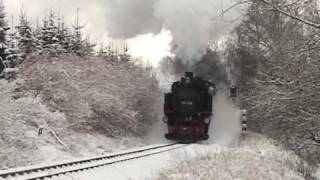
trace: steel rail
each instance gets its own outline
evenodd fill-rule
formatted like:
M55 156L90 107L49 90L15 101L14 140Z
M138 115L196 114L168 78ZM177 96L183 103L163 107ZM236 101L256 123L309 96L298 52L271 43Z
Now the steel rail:
M140 148L140 149L107 155L84 159L67 162L41 166L40 167L18 168L9 169L9 170L0 171L0 180L13 178L16 179L20 177L24 180L30 180L50 178L57 176L75 172L87 170L98 167L105 166L117 163L131 160L141 158L166 152L186 146L187 145L179 145L177 142L172 144L168 144L151 147L145 148ZM136 155L131 157L130 155ZM119 157L121 159L115 159ZM76 167L80 165L82 167Z

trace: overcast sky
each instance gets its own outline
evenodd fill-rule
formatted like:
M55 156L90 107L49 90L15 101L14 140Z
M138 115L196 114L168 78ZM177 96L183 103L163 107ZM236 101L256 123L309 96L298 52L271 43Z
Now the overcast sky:
M35 23L37 19L41 20L51 9L64 15L65 20L70 24L74 22L77 8L80 8L80 15L81 23L86 25L85 32L90 35L91 40L100 45L101 42L108 43L111 41L121 47L124 41L120 38L117 40L112 40L108 35L106 24L108 21L106 14L106 10L113 0L3 0L9 20L12 15L16 24L17 18L22 5L22 3L26 11L30 20ZM171 40L170 35L167 31L157 34L147 33L143 35L139 35L137 38L131 37L128 41L131 50L131 54L136 57L142 57L152 59L151 64L157 64L157 62L161 57L170 53L170 49L169 44Z
M98 0L89 0L91 1L85 0L3 0L7 13L8 17L14 16L15 20L17 19L17 16L23 3L24 8L26 11L30 19L35 22L37 18L41 20L47 12L48 13L52 8L55 12L59 12L65 16L65 20L70 24L74 22L75 19L76 9L80 7L80 12L81 22L86 25L86 30L90 35L94 41L100 41L102 37L106 37L106 32L103 24L105 20L104 17L103 12Z
M221 11L234 3L234 0L134 0L3 0L9 20L12 15L16 21L21 7L23 6L30 20L35 23L37 19L41 22L44 16L49 13L51 9L64 16L65 21L70 25L75 21L77 8L80 8L80 22L86 26L85 31L90 37L92 41L99 44L102 42L110 42L111 37L116 44L124 43L124 39L128 40L129 46L132 55L136 57L142 56L146 58L152 59L151 63L155 64L164 56L170 54L170 45L177 45L180 47L179 52L183 57L193 59L201 50L205 50L209 43L217 40L228 33L232 28L234 24L229 25L225 19L209 20L214 17L218 16ZM228 12L231 20L239 16L239 12L235 11Z

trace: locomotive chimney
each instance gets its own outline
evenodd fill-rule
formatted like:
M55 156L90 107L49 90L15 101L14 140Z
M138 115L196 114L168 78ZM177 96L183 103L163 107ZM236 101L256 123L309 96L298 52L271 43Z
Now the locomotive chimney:
M193 72L186 72L185 75L185 77L187 77L191 79L192 77L193 79Z

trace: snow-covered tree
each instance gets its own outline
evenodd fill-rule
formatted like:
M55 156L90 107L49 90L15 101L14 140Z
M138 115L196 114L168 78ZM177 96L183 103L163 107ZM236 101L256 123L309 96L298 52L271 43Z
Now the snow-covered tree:
M235 36L227 51L227 58L233 65L237 82L240 88L240 106L248 110L248 128L258 132L263 133L284 143L286 147L290 148L310 162L316 164L320 162L320 149L319 142L320 123L319 119L320 115L319 111L320 107L319 100L315 97L320 97L320 75L319 71L320 67L320 42L319 29L302 22L285 14L286 13L304 19L308 19L308 22L320 23L318 0L300 1L274 0L272 8L269 3L263 3L259 0L254 2L248 7L247 12L242 21L233 31ZM285 13L279 11L280 7ZM279 10L269 10L276 8Z
M108 45L107 50L107 58L108 56L107 60L112 61L114 57L114 53L115 54L113 47L113 44L112 43Z
M45 18L43 21L43 26L41 30L41 43L43 50L42 54L49 54L55 56L56 56L65 52L65 51L61 44L60 45L59 36L56 16L54 12L51 9L48 19Z
M71 53L72 49L72 45L71 42L72 36L69 29L66 25L64 19L59 17L58 20L58 38L59 42L63 49L62 51L64 51L66 53Z
M95 44L91 43L90 37L88 36L87 36L84 41L83 44L83 50L82 55L87 56L92 56L94 54L94 50Z
M80 24L79 13L79 9L77 9L77 11L75 23L73 26L73 33L71 41L71 47L72 53L73 53L78 56L83 57L92 55L94 51L93 49L95 46L95 45L91 43L89 38L88 37L84 39L83 37L82 30L83 30L85 26Z
M79 9L77 9L77 13L75 23L73 26L73 35L71 40L72 46L71 48L73 53L79 56L83 56L84 46L84 41L82 35L82 31L85 26L84 25L80 25L79 18Z
M16 33L13 27L12 30L10 34L9 35L9 41L7 50L7 54L5 62L7 66L12 68L21 63L23 59L23 57L21 55L21 51L18 46L17 37ZM13 22L12 24L12 28L13 26Z
M42 26L41 28L38 18L36 21L36 25L34 30L33 33L35 38L35 42L36 48L35 50L37 54L41 54L43 52L42 41Z
M99 49L97 53L97 56L103 59L107 58L107 53L106 48L105 48L103 43L101 43L99 47Z
M23 8L22 8L19 15L19 24L20 25L16 26L17 32L17 44L19 49L21 53L22 58L24 59L26 58L28 54L30 54L34 52L36 48L36 40L31 26L32 26L30 22L28 21L27 16Z
M2 60L6 59L7 53L8 44L7 37L7 32L10 28L8 26L6 19L5 9L2 0L0 3L0 57Z
M130 61L131 55L130 57L129 50L127 43L124 44L126 45L124 45L122 54L120 54L120 58L121 62L126 62Z

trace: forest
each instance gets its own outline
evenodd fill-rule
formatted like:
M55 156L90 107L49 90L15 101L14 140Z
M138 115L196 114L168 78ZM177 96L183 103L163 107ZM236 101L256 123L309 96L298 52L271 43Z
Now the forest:
M284 144L286 148L293 150L298 154L310 162L316 164L320 162L320 98L320 30L319 25L320 19L319 2L315 0L310 0L306 1L302 0L289 1L277 0L269 1L259 0L251 2L240 24L235 27L226 49L225 54L234 78L240 89L240 104L241 108L248 109L249 123L248 121L249 128L255 131L266 135L279 141ZM245 3L243 0L238 3Z

